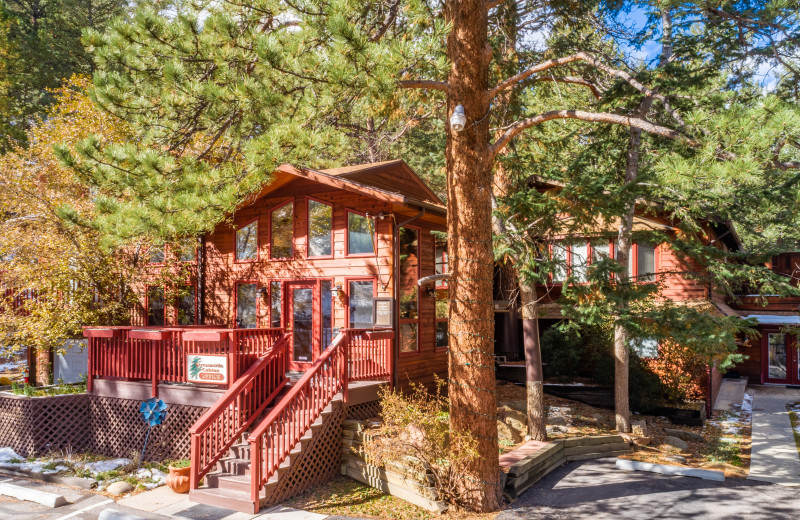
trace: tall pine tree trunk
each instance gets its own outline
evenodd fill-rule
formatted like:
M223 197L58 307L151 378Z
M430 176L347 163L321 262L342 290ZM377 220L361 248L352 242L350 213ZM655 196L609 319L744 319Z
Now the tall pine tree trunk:
M462 483L468 507L476 511L486 512L498 509L500 495L494 363L494 330L492 288L493 252L491 234L491 187L492 165L489 143L488 65L491 55L487 40L488 18L486 0L451 0L446 3L446 18L453 26L448 38L448 54L451 64L448 82L447 108L450 115L458 104L463 104L467 120L464 131L457 133L448 128L446 154L448 181L448 248L451 277L448 283L451 302L449 310L450 328L449 371L450 425L452 430L468 432L477 442L479 456L471 463Z
M615 391L615 405L616 429L620 432L630 432L629 379L629 344L627 332L618 320L614 327ZM633 222L635 213L635 201L631 200L627 205L619 228L617 250L614 255L622 267L626 277L633 277L636 273L629 273L628 269L632 237ZM638 177L640 160L642 131L631 127L629 134L628 152L626 157L625 186L634 184ZM662 10L662 51L658 66L663 67L669 62L672 56L671 34L672 30L671 16L669 10ZM635 117L644 118L652 106L653 98L648 96L637 107ZM627 303L623 298L617 308L619 314L627 313Z
M546 419L544 407L543 384L543 375L538 318L539 318L539 306L536 285L520 280L519 287L522 305L521 310L523 325L523 339L525 359L526 375L528 432L532 440L547 441Z

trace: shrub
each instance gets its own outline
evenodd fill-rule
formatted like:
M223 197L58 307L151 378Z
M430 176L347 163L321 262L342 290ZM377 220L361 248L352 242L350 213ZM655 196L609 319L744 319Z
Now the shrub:
M546 364L548 377L573 377L577 375L581 358L586 350L586 346L574 331L565 332L557 327L552 327L543 333L540 340L542 362Z
M381 400L382 410L382 423L379 429L370 432L364 443L364 453L369 463L381 466L393 463L430 475L436 494L436 499L463 506L470 490L464 488L467 482L463 477L469 464L477 457L476 440L465 432L451 432L449 425L449 401L442 393L444 383L437 378L435 392L430 393L421 385L412 385L412 392L407 395L386 389L382 390Z

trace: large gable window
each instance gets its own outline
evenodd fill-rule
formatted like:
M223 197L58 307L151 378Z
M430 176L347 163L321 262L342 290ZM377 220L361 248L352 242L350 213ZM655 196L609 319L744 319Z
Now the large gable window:
M349 324L350 328L372 328L373 324L372 319L374 291L374 285L373 281L349 281Z
M308 205L308 257L332 256L332 230L333 206L314 200L309 200Z
M293 210L294 208L293 203L289 202L271 211L271 243L270 258L275 259L291 258L293 254L293 227L294 223Z
M258 251L258 242L257 238L258 228L257 221L254 221L244 226L236 231L236 261L253 261L257 259Z
M352 255L361 254L374 254L374 226L375 224L374 219L368 218L367 216L352 212L348 212L348 254Z

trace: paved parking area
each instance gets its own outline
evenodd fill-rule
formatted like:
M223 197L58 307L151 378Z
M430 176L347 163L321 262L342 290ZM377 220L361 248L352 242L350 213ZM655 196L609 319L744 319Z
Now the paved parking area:
M687 477L671 477L651 473L622 471L615 468L615 458L576 463L570 463L551 473L523 494L510 508L499 515L496 520L542 519L587 519L596 520L615 519L701 519L706 520L739 518L781 520L797 520L800 509L800 496L795 489L772 484L741 479L728 479L724 482L716 482Z

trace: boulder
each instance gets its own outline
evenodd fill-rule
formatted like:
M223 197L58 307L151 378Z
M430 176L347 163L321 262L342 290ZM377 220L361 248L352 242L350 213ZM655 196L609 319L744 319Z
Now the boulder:
M549 435L567 433L568 429L567 427L560 425L547 425L546 430Z
M664 444L676 449L682 452L688 451L689 445L684 441L676 437L668 435L664 437L663 442Z
M632 420L631 423L632 434L640 436L647 436L647 431L646 422L643 420Z
M643 437L637 437L634 439L634 443L639 446L648 446L652 441L651 437L645 436L641 436Z
M664 458L668 461L675 462L682 464L687 464L687 460L685 457L678 455L671 455Z
M527 417L523 413L511 408L503 406L498 411L498 415L499 419L511 428L517 431L520 435L524 435L527 430Z
M705 443L705 438L701 435L694 432L679 429L669 428L664 428L665 433L674 437L677 437L683 440L688 442L692 442Z
M118 496L133 491L134 487L126 481L118 481L109 485L106 489L108 493L114 496Z
M503 442L503 441L512 443L517 444L522 441L522 435L517 431L512 428L505 423L499 420L496 421L497 425L498 435L499 441Z
M567 423L566 419L565 417L556 415L557 416L548 416L546 420L547 423L553 425L566 425Z

